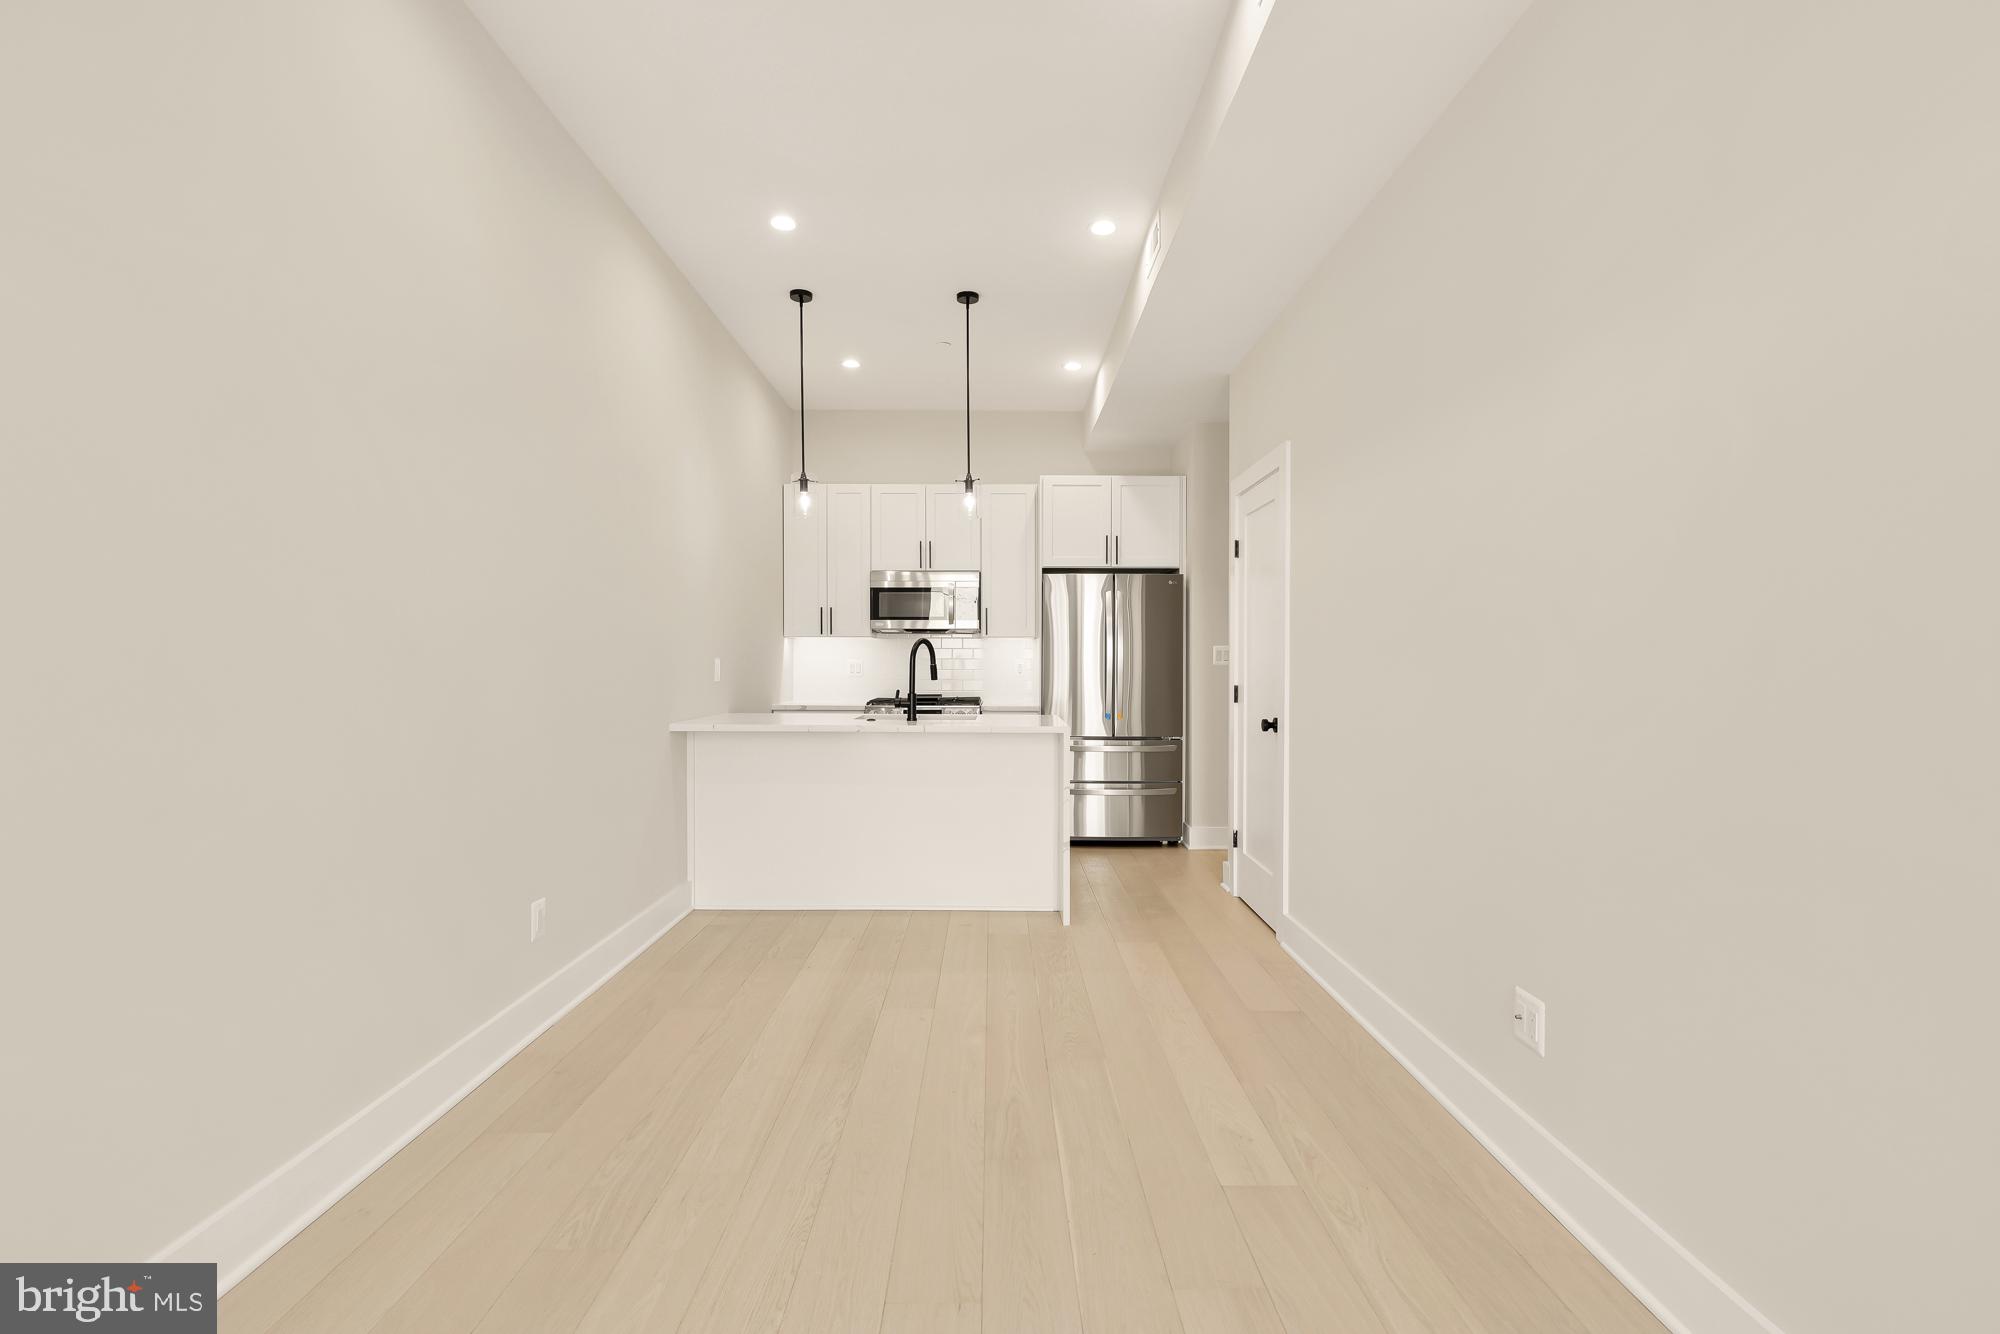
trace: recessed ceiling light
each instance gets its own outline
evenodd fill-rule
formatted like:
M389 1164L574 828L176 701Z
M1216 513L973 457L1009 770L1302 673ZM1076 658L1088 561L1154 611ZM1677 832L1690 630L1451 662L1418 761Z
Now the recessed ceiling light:
M1116 225L1113 220L1106 218L1101 218L1091 223L1089 231L1096 236L1103 237L1112 235L1116 230Z
M1075 372L1083 370L1083 365L1081 361L1072 359L1067 361L1063 364L1063 370L1071 372Z
M858 359L853 357L843 358L840 364L844 369L852 370L859 369L861 364Z
M770 218L770 224L773 229L783 232L790 232L796 229L797 224L795 219L787 214L780 213Z

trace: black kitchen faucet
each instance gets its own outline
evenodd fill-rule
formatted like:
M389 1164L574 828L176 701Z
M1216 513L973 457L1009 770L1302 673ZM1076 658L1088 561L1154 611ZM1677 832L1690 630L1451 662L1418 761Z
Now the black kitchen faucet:
M910 652L908 682L909 682L906 720L913 725L917 719L917 697L916 680L917 650L922 649L928 651L930 677L934 682L938 677L935 648L927 637L921 637L914 643Z

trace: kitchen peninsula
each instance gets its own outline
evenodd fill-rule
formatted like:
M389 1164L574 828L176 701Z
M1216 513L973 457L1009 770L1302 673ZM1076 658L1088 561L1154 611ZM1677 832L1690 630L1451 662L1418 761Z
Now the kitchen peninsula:
M905 717L842 713L776 712L719 714L673 724L672 732L685 734L688 878L694 907L708 909L936 909L1060 911L1068 922L1068 730L1061 721L1038 714L988 713L970 717Z

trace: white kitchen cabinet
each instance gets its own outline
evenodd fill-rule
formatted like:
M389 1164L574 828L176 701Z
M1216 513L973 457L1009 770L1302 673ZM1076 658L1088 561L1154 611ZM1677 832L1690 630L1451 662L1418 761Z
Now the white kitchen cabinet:
M827 605L827 634L842 636L865 636L869 634L869 594L871 579L871 494L867 485L838 484L825 487L825 597Z
M941 570L969 570L979 568L981 516L976 509L970 513L965 509L963 483L946 485L925 486L926 512L926 547L925 568Z
M813 492L815 504L802 515L796 502L796 484L787 482L781 489L783 548L783 632L786 637L808 637L825 633L825 531L823 495L817 487Z
M1183 559L1183 479L1179 477L1123 476L1112 478L1113 565L1120 567L1179 570Z
M982 484L979 488L981 596L985 634L1005 638L1030 638L1038 635L1040 594L1036 536L1037 485L1029 484Z
M1094 476L1086 477L1043 477L1041 485L1040 564L1052 568L1118 568L1178 570L1183 562L1183 478L1171 476Z
M879 484L871 487L871 556L873 569L923 569L956 570L977 568L979 556L979 515L964 510L962 484Z
M926 487L921 484L878 484L871 487L871 535L872 569L901 570L925 568L926 514Z
M1110 540L1112 529L1112 478L1103 476L1086 477L1044 477L1041 483L1041 564L1046 567L1102 566L1110 564Z
M783 510L783 634L788 637L868 634L870 487L850 484L816 484L811 491L815 504L803 515L797 507L795 483L786 483L780 491Z

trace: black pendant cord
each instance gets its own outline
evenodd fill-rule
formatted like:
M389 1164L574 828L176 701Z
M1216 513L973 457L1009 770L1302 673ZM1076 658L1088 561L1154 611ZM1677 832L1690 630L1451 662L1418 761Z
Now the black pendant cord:
M965 324L964 347L965 377L965 432L966 454L966 477L968 481L972 478L971 457L970 380L970 302L964 305Z
M800 394L800 475L802 479L806 476L805 369L803 319L803 302L798 302L797 306L798 314L798 359Z
M970 306L980 300L979 293L970 290L958 292L956 298L965 311L964 353L965 371L965 448L966 468L965 481L969 505L974 480L972 472L971 455L970 348Z
M805 289L792 289L788 294L798 307L798 353L800 400L800 464L799 477L801 493L805 492L809 480L806 469L806 419L804 332L804 305L813 299L812 291Z

